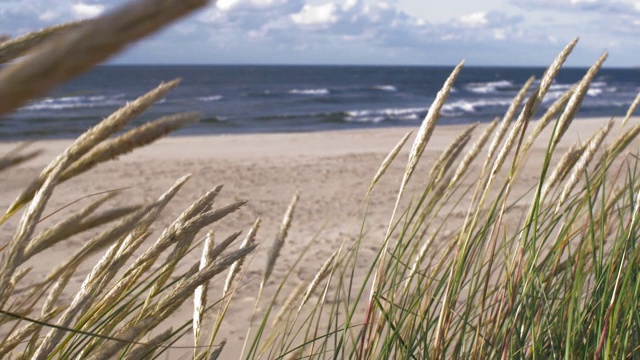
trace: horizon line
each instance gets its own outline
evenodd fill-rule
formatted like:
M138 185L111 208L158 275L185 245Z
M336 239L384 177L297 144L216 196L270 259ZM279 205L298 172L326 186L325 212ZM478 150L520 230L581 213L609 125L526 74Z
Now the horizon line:
M327 64L319 63L315 64L297 63L292 64L290 63L159 63L115 62L97 65L100 66L250 66L265 67L269 66L278 67L283 67L287 66L294 67L439 67L443 68L454 67L458 64L427 64L423 65L419 64L356 64L352 63L342 64ZM493 64L485 65L464 65L468 68L536 68L545 69L549 65L497 65ZM632 66L603 66L602 69L622 69L627 70L640 69L640 65ZM591 65L566 65L562 68L569 69L588 69Z

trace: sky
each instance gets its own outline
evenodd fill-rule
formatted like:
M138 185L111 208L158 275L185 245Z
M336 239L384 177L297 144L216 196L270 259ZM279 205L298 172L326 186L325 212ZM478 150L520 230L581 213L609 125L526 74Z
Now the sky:
M118 63L155 64L329 64L398 65L453 65L465 59L467 65L532 66L547 66L570 39L580 36L580 42L568 62L567 66L589 66L605 51L609 52L608 67L640 67L640 0L341 0L221 0L133 46L110 62ZM0 34L15 35L66 21L96 16L124 3L124 0L0 0Z

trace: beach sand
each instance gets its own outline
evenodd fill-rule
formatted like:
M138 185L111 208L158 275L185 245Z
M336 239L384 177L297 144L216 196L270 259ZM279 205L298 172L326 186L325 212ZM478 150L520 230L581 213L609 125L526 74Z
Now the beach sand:
M253 258L218 338L227 338L229 342L223 358L235 358L244 338L266 260L266 253L274 238L288 203L297 191L301 194L287 241L262 301L266 304L280 281L307 245L311 244L300 265L293 270L283 297L301 281L309 281L323 263L345 240L352 241L359 232L362 216L358 212L370 182L386 155L406 132L417 129L400 127L393 128L304 133L171 137L96 168L59 186L53 196L45 213L50 213L84 196L113 189L126 188L113 202L111 206L135 204L155 198L171 186L179 177L191 173L192 177L162 214L149 241L155 240L161 231L160 225L166 226L203 193L219 184L225 185L216 203L221 206L237 199L250 200L244 208L210 227L219 241L237 230L247 231L258 215L264 220L257 237L261 245ZM374 190L367 217L358 278L363 276L379 248L388 224L411 145L412 138ZM64 150L70 140L41 141L31 146L46 151L39 158L0 174L0 206L6 209L19 193L53 157ZM407 200L423 182L430 166L466 125L437 126L407 195ZM50 249L28 265L34 267L25 282L38 281L91 235L82 234L73 240ZM513 193L523 193L536 184L549 134L548 129L536 143L527 164L519 174ZM556 159L573 143L586 139L609 119L576 119L556 152ZM39 229L55 223L65 215L84 206L89 200L85 199L44 220ZM176 326L189 319L192 312L192 302L188 301L170 321ZM0 229L3 245L12 235L19 218L15 217ZM225 274L216 279L210 289L209 299L218 299ZM73 279L78 286L92 265L87 261ZM471 174L463 182L472 186L481 165L476 161ZM6 153L16 143L0 143L0 153ZM186 264L197 263L201 254L193 252ZM453 230L460 222L453 220L444 227ZM178 349L170 352L171 357L190 352ZM484 125L475 131L472 143L478 137ZM181 345L191 345L189 336ZM204 239L205 231L198 235L197 240ZM635 142L628 150L638 149ZM630 124L636 124L639 119L631 119Z

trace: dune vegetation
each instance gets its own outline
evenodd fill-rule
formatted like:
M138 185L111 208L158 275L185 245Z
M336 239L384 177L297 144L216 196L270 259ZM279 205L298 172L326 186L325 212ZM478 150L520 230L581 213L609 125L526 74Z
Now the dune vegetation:
M546 109L540 104L578 40L574 40L561 51L540 79L530 78L502 117L480 127L474 124L464 130L433 164L425 179L413 176L436 125L440 111L463 65L454 68L414 136L409 131L382 163L361 203L361 219L353 219L354 229L362 228L378 182L403 148L415 137L385 234L360 233L354 242L348 239L330 257L318 262L316 275L290 293L280 291L289 278L275 279L276 294L270 299L262 295L284 246L299 196L293 197L273 242L260 245L269 249L255 303L241 358L323 358L640 358L640 253L637 236L640 218L640 172L637 154L627 149L640 132L640 124L628 124L640 98L636 99L624 119L613 119L587 139L559 154L558 143L568 131L590 85L605 60L605 53L573 87ZM185 176L151 202L137 206L113 207L109 203L118 191L96 196L82 209L45 228L39 227L51 196L58 184L92 170L95 166L149 144L198 119L195 113L171 114L123 132L129 122L171 91L181 81L171 79L123 107L77 138L22 191L1 217L0 226L16 223L12 239L0 239L0 358L31 359L126 359L161 358L180 339L191 336L193 345L183 349L197 359L225 358L224 317L243 278L246 257L256 249L260 218L251 228L215 242L208 231L232 212L241 211L245 200L220 206L213 201L223 188L203 189L203 195L157 234L149 230L189 177ZM22 105L112 56L128 45L207 4L205 0L141 0L97 18L38 31L0 43L0 116L14 111ZM91 231L95 233L41 280L30 277L28 263L46 255L47 249ZM542 168L534 169L536 185L522 193L513 191L534 142L545 142L547 150ZM362 281L354 281L360 245L368 237L383 240ZM0 171L9 172L40 154L22 144L0 158ZM61 297L80 265L96 254L98 259L70 300ZM166 320L181 306L193 306L193 316L169 326ZM450 218L463 213L457 232L444 233L439 217ZM481 169L472 188L461 185L473 164ZM209 286L213 277L224 279L221 289ZM418 183L419 191L408 190L409 183ZM544 129L551 130L551 137L540 137Z

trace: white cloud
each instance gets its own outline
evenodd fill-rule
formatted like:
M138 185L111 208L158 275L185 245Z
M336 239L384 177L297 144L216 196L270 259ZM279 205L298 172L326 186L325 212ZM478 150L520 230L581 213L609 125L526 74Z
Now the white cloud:
M476 13L465 15L459 18L460 22L465 25L473 28L480 27L487 25L488 21L486 16L486 12L476 12Z
M80 18L88 18L95 17L99 15L104 11L105 7L99 4L87 4L80 2L82 3L77 3L72 6L72 10L75 15Z
M360 0L347 0L343 3L342 7L343 11L347 11L353 8L358 5L359 1Z
M242 0L218 0L216 4L217 8L223 11L228 11L239 4Z
M59 16L59 14L55 11L51 10L47 10L41 14L40 15L38 18L40 20L45 22L49 22L54 20L58 18Z
M438 64L455 63L464 57L472 64L508 63L514 65L523 63L545 65L566 42L578 35L582 40L576 52L586 60L580 64L587 64L608 46L612 51L611 59L619 58L613 51L626 52L626 62L637 66L637 58L631 51L640 47L640 0L491 0L471 6L459 6L457 2L447 0L451 5L442 16L435 16L438 10L432 1L414 0L425 12L403 11L402 3L410 0L219 0L217 4L174 26L155 37L140 44L143 50L131 52L126 57L138 62L168 61L278 63L287 62L338 63L405 62L417 64ZM14 35L55 23L95 16L110 8L131 0L14 0L0 6L0 32ZM185 53L166 51L175 48L177 43ZM476 0L463 0L467 5Z
M299 13L290 15L293 22L299 25L328 25L337 22L338 18L336 14L336 5L333 3L326 3L326 4L315 6L306 4Z
M508 0L512 4L530 10L556 10L571 11L600 12L600 16L607 13L616 14L631 12L636 12L640 11L639 3L635 0Z

